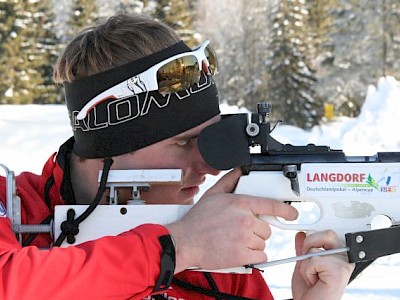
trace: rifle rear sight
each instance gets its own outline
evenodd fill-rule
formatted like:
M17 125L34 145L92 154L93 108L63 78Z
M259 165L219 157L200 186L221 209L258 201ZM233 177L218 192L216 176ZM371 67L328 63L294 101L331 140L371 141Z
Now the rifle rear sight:
M257 111L260 117L260 123L266 123L266 118L269 117L270 114L272 110L272 106L270 103L266 102L260 102L258 103L257 104Z

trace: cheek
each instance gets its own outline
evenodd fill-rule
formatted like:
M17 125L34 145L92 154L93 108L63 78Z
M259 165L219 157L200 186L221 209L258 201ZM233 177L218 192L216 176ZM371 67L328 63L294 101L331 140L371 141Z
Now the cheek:
M188 153L176 154L167 153L159 153L136 164L136 169L141 169L139 168L146 169L185 169L190 165L189 160L190 155L186 154Z
M146 204L164 204L169 203L169 204L173 203L177 201L177 193L178 195L180 189L180 185L169 185L171 186L163 185L154 185L154 186L150 188L148 192L142 192L142 197L146 202Z
M132 196L132 189L130 188L119 188L118 191L118 197L121 198L126 199L130 199Z
M123 160L114 161L113 168L114 169L128 170L131 169L135 170L142 169L149 169L166 168L162 166L167 163L162 158L162 154L158 153L157 155L138 155L130 154L130 156L125 156Z
M150 146L137 151L119 156L114 158L113 169L164 169L168 168L175 169L184 169L190 167L191 163L197 158L196 154L193 148L189 148L177 147L175 143L167 146L161 147Z

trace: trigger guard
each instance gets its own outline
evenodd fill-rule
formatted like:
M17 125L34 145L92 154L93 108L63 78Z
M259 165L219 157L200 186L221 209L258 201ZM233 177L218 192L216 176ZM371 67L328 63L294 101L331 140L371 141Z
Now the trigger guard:
M315 224L288 224L281 222L278 218L274 216L264 215L259 215L259 219L271 225L284 230L288 230L307 231L314 230Z

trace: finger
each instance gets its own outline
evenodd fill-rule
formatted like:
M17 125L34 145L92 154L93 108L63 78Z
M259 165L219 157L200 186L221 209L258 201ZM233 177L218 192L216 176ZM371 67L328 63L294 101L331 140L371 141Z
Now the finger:
M303 232L298 232L295 237L295 251L297 256L302 255L304 254L302 248L303 250L304 241L306 238L306 234ZM296 271L300 272L302 261L297 261L295 265L295 271L298 270Z
M250 242L248 246L249 249L254 250L264 251L266 245L265 240L261 238L255 234L254 235L254 236Z
M246 262L245 261L242 265L263 263L267 261L267 257L266 253L262 250L254 250L249 248L247 251L246 256L251 258L250 259L250 260Z
M353 264L348 263L346 259L339 255L331 255L333 256L319 257L313 257L309 259L303 261L301 265L301 271L303 275L305 280L311 285L313 285L320 281L326 284L334 284L336 287L341 285L345 286L354 268ZM313 248L317 251L321 250Z
M255 223L253 231L254 231L254 234L261 238L261 239L266 240L271 236L271 229L269 225L258 218L255 218Z
M316 259L312 258L302 261L300 265L299 263L300 269L300 271L302 275L304 280L306 281L308 286L313 286L317 283L319 279L318 262L318 258Z
M343 241L339 239L338 235L334 231L330 230L325 230L327 231L316 232L309 235L306 238L303 245L303 253L306 253L310 251L310 249L314 248L333 249L343 247L344 245Z
M266 215L285 218L283 219L287 220L293 220L297 219L298 215L297 209L290 205L280 201L272 199L259 197L252 197L249 201L249 207L255 215L259 216L260 215Z
M212 195L218 193L232 193L235 188L239 179L243 172L239 169L241 168L237 168L232 170L223 176L208 190L204 193L204 196L207 196Z

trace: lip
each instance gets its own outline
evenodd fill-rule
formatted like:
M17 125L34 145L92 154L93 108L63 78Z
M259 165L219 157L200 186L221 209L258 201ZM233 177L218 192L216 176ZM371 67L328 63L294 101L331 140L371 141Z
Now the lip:
M197 195L200 191L200 185L201 185L205 182L206 178L207 177L204 176L200 177L195 180L187 180L182 186L180 191L186 195L186 197L192 198Z
M193 185L195 186L186 187L181 189L181 192L185 194L186 196L191 198L198 194L200 190L199 186L197 185Z

